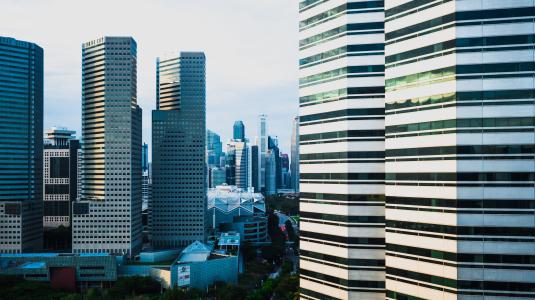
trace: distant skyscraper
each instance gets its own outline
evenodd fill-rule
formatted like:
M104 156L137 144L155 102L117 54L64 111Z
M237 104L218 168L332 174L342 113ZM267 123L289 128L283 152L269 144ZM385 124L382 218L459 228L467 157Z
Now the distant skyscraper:
M266 170L266 156L268 149L268 138L267 119L267 115L259 115L259 119L258 132L257 142L259 154L259 169L258 167L259 175L259 187L262 192L265 190L266 180L265 176Z
M384 173L384 20L385 16L384 1L300 0L299 5L299 48L300 156L300 294L303 299L385 299L385 286ZM397 2L410 9L422 5L434 6L437 2L429 1L404 1L386 1ZM436 19L430 26L424 25L421 30L445 21ZM395 28L403 25L396 20ZM464 1L451 1L449 5Z
M299 118L297 115L293 120L293 126L291 140L291 160L290 167L291 183L291 187L295 192L299 192Z
M206 148L207 162L209 167L221 166L221 158L223 154L222 148L222 144L220 136L216 133L210 130L207 130L206 137L206 144L207 142Z
M153 191L150 210L152 214L150 227L152 231L152 243L155 248L180 248L188 245L197 240L204 241L205 237L206 181L206 97L205 74L205 54L200 52L182 52L177 55L157 60L157 109L152 112L153 131L152 136L153 145L152 152Z
M107 253L134 256L142 249L142 220L141 216L142 206L141 192L142 180L142 144L141 109L137 104L137 45L132 37L103 37L82 44L82 139L83 161L81 194L78 201L73 204L73 252L80 253L109 252Z
M535 116L534 1L499 1L386 1L386 137L386 287L388 299L535 299Z
M244 141L245 139L245 127L243 122L239 120L237 122L236 120L233 126L233 139L239 141Z
M219 185L226 183L226 169L223 167L214 167L210 169L210 187L213 188Z
M271 149L267 151L266 156L266 165L265 176L266 180L265 195L267 196L271 195L276 194L277 190L276 171L276 165L275 152Z
M144 143L143 142L142 149L142 172L144 172L148 171L149 165L148 145L149 144Z
M35 44L4 37L0 37L0 121L2 125L0 129L0 167L0 253L16 253L37 251L41 249L43 241L43 229L42 225L43 207L43 49Z
M282 188L282 170L280 154L280 150L278 146L278 137L268 136L268 149L272 151L274 156L275 172L275 185L276 189L278 189Z
M244 141L239 141L233 140L228 143L227 149L228 155L232 157L230 162L227 158L227 164L234 163L230 167L234 172L231 177L233 178L233 182L227 184L237 186L238 188L247 189L250 185L249 171L250 167L249 156L250 156L248 144Z
M253 145L252 147L251 145L251 161L251 185L254 189L255 192L259 192L260 190L259 175L260 177L259 170L259 149L257 145Z
M282 178L281 188L286 189L286 188L290 188L289 162L289 158L288 154L282 153L280 154L281 170L281 180Z

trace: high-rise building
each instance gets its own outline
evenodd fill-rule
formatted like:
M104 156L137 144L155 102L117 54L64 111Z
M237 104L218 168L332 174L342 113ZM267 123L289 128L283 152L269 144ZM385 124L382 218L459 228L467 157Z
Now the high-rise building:
M268 149L272 151L273 152L275 168L275 174L274 172L275 180L275 189L279 189L282 188L282 167L281 163L280 150L278 146L278 137L268 136Z
M157 60L157 109L152 112L152 151L153 155L152 164L152 195L150 211L152 215L150 225L153 247L158 248L182 248L197 240L205 241L206 185L206 97L205 74L205 55L201 52L180 52L179 54Z
M290 183L289 162L289 158L288 154L284 153L280 153L281 169L281 187L279 188L285 189L290 188Z
M79 142L74 137L75 132L65 128L53 127L45 132L45 139L43 161L44 195L44 202L43 225L45 229L54 229L61 225L65 227L70 227L70 212L71 202L75 201L77 197L77 192L78 170L77 172Z
M251 188L252 186L255 192L259 192L260 190L259 175L259 149L257 145L252 145L250 149L251 157L250 161L251 169Z
M385 276L384 257L385 253L384 226L384 16L383 1L302 0L299 9L300 129L300 237L300 294L303 299L385 299ZM402 1L404 5L412 5L421 1Z
M233 140L228 143L227 148L228 156L233 156L229 159L226 160L229 165L230 163L234 164L228 167L235 172L230 176L233 178L233 182L228 184L236 186L245 190L249 187L251 182L249 174L250 170L250 163L249 159L250 153L250 149L245 141L239 141Z
M5 37L0 37L0 119L2 123L0 130L0 184L0 253L16 253L37 251L41 249L43 240L43 226L42 222L43 210L43 49L35 44Z
M259 166L258 170L259 174L258 176L259 180L259 188L260 188L259 192L263 192L265 189L265 184L266 180L265 176L266 170L266 156L268 148L268 138L267 119L267 115L259 115L258 131L257 142L259 154L258 156L259 162Z
M214 167L223 166L225 165L221 165L221 158L223 154L222 148L222 144L220 136L216 133L210 130L207 130L206 136L207 162L209 167Z
M142 180L142 144L141 109L137 104L137 45L132 37L103 37L82 44L82 148L83 154L82 183L81 194L78 201L73 204L73 235L72 248L75 253L84 253L107 252L112 254L134 256L141 250L142 242L142 196L141 192Z
M266 154L266 167L265 176L266 180L265 195L268 196L276 194L277 190L277 186L276 163L276 158L274 150L270 149L269 149Z
M214 167L210 169L210 188L214 188L217 186L222 185L226 183L226 169L222 167Z
M291 145L291 158L290 167L291 183L291 187L295 192L299 192L299 118L297 115L293 120L292 128Z
M70 251L72 246L71 225L71 211L72 203L77 200L78 190L78 152L80 149L80 144L74 135L76 132L64 128L54 127L46 131L45 138L43 160L43 182L44 186L43 219L44 234L43 237L43 249L47 251Z
M237 141L245 141L245 128L244 123L240 120L237 121L236 120L233 126L233 139Z
M144 172L148 171L149 167L149 159L148 148L148 144L144 143L143 142L142 149L142 172Z
M522 299L535 298L534 181L535 70L534 31L535 2L531 1L458 1L386 1L386 75L386 286L388 299Z

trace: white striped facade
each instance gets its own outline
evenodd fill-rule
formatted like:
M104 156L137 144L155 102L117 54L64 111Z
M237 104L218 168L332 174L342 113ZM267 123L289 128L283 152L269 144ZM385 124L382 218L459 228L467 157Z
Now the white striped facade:
M300 2L300 124L299 128L300 160L300 235L300 295L302 299L385 299L384 238L384 16L383 1L306 0Z
M386 299L535 299L535 127L535 0L387 0L385 6L386 114L385 118L386 268Z

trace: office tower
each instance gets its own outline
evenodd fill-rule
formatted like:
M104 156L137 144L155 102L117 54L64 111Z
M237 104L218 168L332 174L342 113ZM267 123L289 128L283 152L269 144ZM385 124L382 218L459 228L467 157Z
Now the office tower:
M228 157L231 156L230 160L227 159L227 164L234 173L231 177L233 178L233 183L228 183L231 185L235 185L239 188L246 189L250 186L249 173L249 149L247 143L244 141L240 141L232 140L227 145Z
M276 171L276 165L275 152L271 149L269 149L266 154L266 167L265 176L266 180L265 195L268 196L276 194L277 190Z
M144 143L143 142L142 149L142 172L144 172L148 171L149 165L149 159L148 148L148 144Z
M266 155L268 148L268 138L267 119L267 115L259 115L259 119L258 132L257 142L259 154L259 184L260 192L264 192L265 188L265 184L266 178L265 179L266 165Z
M236 120L233 126L233 139L237 141L245 141L245 127L243 122L239 120L237 122Z
M45 138L43 160L43 182L44 186L43 225L44 229L43 242L43 249L47 251L70 251L72 246L71 225L71 207L73 202L77 200L78 190L78 152L80 149L80 142L76 140L74 135L76 132L65 128L53 127L45 132Z
M206 99L205 76L205 55L201 52L181 52L174 56L157 59L157 109L152 112L152 128L153 152L152 166L153 176L152 180L151 220L152 240L154 248L182 248L198 240L205 240L206 181Z
M280 154L281 168L281 188L286 189L286 188L290 188L289 167L289 158L288 154L282 153Z
M225 162L226 178L226 184L231 185L235 186L236 184L236 152L235 145L231 144L227 144L227 149Z
M291 147L291 158L290 167L291 183L291 187L295 192L299 192L299 118L297 115L293 120L292 126Z
M134 256L141 250L142 242L142 197L141 193L142 179L142 144L141 109L137 104L137 45L132 37L103 37L82 44L82 140L83 162L81 194L78 201L73 204L73 242L72 247L74 253L86 253L105 252L118 255Z
M16 253L37 251L42 248L43 185L43 157L43 49L35 44L5 37L0 37L0 112L0 119L2 123L0 130L0 163L2 167L0 171L0 253Z
M482 1L468 0L464 1L407 2L386 0L386 75L386 268L387 299L522 299L535 298L535 275L533 267L535 256L534 225L534 99L534 1Z
M216 133L210 130L207 130L207 136L206 140L207 146L206 145L207 151L207 162L209 167L225 166L221 164L221 158L223 153L222 148L222 144L220 136Z
M281 165L280 150L278 146L278 138L276 137L268 136L268 149L272 151L274 156L275 172L274 174L275 178L275 188L278 189L282 188L282 170Z
M299 27L300 111L300 215L300 294L303 299L385 299L384 236L384 20L383 1L305 1L300 1ZM418 1L402 1L408 5Z
M226 183L226 169L223 167L214 167L210 169L210 188L214 188L217 186L222 185Z
M250 161L251 169L251 187L255 190L253 191L258 192L260 191L259 174L259 149L257 145L252 145L250 149L251 157Z

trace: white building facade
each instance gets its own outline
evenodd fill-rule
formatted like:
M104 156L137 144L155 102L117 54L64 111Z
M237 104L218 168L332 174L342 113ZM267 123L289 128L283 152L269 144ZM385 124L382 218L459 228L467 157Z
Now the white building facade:
M299 129L300 159L300 286L302 299L385 299L384 234L384 20L383 1L300 0L300 55L300 125Z
M535 162L534 158L535 74L534 30L535 2L531 0L501 1L459 0L455 1L386 1L385 9L386 59L386 270L387 299L522 299L535 298L534 179Z

